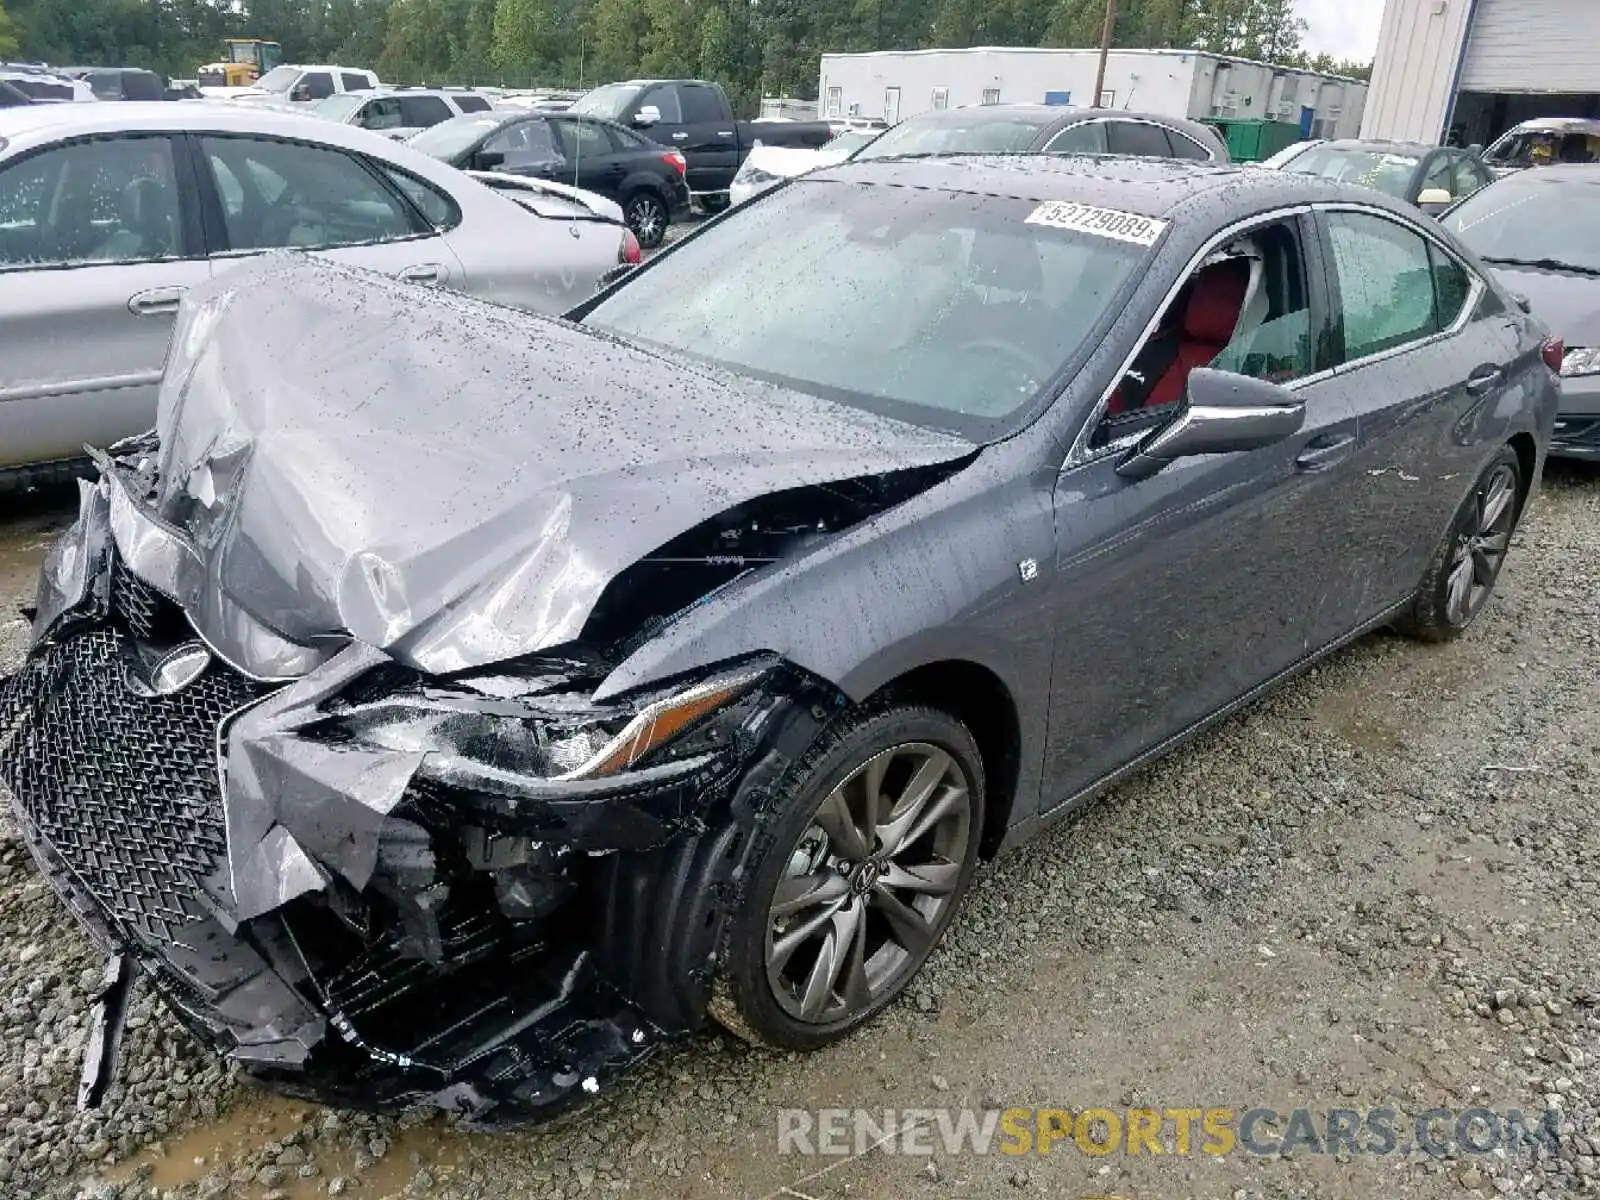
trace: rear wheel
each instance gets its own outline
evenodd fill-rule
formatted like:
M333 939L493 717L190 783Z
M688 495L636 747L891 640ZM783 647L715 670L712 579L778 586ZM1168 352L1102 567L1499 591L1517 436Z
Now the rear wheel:
M975 868L984 807L984 780L978 750L967 728L947 715L921 706L900 706L867 715L828 735L784 785L780 810L752 859L752 884L733 923L723 983L710 1007L718 1022L746 1040L791 1049L814 1049L840 1038L887 1007L913 979L951 921Z
M642 249L658 248L664 239L669 220L666 207L658 197L649 192L638 192L627 199L623 206L625 220L636 236Z
M1479 615L1493 591L1520 515L1525 490L1520 460L1508 445L1490 462L1463 503L1429 565L1410 611L1396 626L1403 632L1426 641L1441 642L1457 638Z

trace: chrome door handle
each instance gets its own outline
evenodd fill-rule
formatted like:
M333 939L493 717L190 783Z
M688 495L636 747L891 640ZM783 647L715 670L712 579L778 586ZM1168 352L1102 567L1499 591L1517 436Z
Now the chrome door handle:
M671 136L673 140L678 141L687 140L688 136L686 132L679 131L672 134Z
M443 275L443 267L439 264L421 264L407 267L399 272L399 277L405 281L424 283L435 283L440 281Z
M1320 435L1310 440L1295 461L1297 468L1307 471L1322 470L1348 457L1355 447L1356 437L1352 432Z
M730 138L734 136L734 132L730 130L726 130L722 131L717 131L717 136L726 138Z
M149 289L136 294L129 299L128 308L135 316L152 316L169 315L176 313L187 288L174 286L170 287Z
M1498 367L1482 367L1475 371L1466 381L1466 389L1470 394L1478 395L1488 391L1502 382L1504 378L1504 371Z

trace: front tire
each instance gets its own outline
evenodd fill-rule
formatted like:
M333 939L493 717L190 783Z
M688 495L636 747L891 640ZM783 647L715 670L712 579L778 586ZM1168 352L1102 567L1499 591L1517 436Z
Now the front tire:
M666 207L660 199L651 192L637 192L624 203L624 218L637 238L642 249L654 249L662 245L669 223L669 215Z
M780 785L776 811L750 858L751 884L732 923L722 982L711 1003L711 1013L726 1029L752 1043L807 1051L834 1042L877 1015L903 992L948 927L975 869L984 813L984 777L978 748L966 727L943 712L920 706L894 706L858 716L827 732Z
M1395 625L1401 632L1428 642L1445 642L1459 637L1481 613L1494 589L1520 515L1526 488L1519 457L1508 445L1487 465L1461 506L1427 568L1410 612Z

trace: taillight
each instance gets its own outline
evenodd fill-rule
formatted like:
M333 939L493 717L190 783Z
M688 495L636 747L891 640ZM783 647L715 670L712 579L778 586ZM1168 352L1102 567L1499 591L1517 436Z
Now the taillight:
M1563 338L1553 337L1546 340L1542 349L1542 359L1552 372L1560 374L1565 356L1565 348Z
M640 243L631 229L624 228L622 241L619 251L619 263L638 264L642 262L642 253Z
M686 161L681 152L674 150L661 155L662 160L672 166L681 177L686 171Z

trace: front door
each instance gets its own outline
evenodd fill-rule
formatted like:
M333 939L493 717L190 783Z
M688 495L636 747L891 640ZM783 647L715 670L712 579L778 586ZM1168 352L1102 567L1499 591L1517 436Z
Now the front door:
M1181 288L1076 459L1059 476L1057 487L1057 626L1045 776L1058 803L1154 748L1286 670L1315 648L1312 631L1338 565L1338 549L1350 532L1346 507L1356 432L1353 408L1320 367L1326 300L1320 269L1305 253L1311 228L1289 216L1236 237ZM1185 374L1198 365L1272 380L1305 402L1305 426L1283 442L1253 451L1179 459L1151 478L1130 481L1115 472L1123 447L1180 412Z
M82 456L84 444L100 447L150 428L174 315L185 291L208 280L211 273L189 215L191 202L178 185L182 160L170 136L117 136L70 142L9 162L0 172L0 468Z

